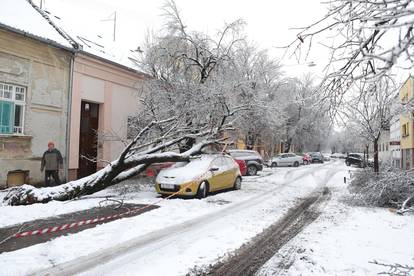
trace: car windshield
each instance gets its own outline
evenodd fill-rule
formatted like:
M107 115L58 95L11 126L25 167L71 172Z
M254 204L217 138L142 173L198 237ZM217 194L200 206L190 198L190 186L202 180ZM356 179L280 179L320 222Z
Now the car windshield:
M206 171L210 165L212 160L215 158L212 156L204 155L206 156L198 156L190 160L191 161L179 162L175 163L171 168L176 168L185 167L189 170Z

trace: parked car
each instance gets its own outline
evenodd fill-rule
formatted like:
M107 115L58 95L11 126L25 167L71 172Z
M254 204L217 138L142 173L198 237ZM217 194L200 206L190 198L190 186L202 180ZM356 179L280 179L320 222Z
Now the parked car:
M240 189L242 179L238 164L230 156L221 154L204 154L199 157L191 159L189 162L178 162L171 167L160 171L156 179L156 192L162 195L171 195L175 193L179 196L203 198L207 196L211 192L232 188L236 189Z
M373 166L373 159L371 158L367 160L364 160L364 155L361 153L349 153L345 160L345 164L348 166L355 165L361 168L363 168L367 166Z
M301 156L299 156L293 153L282 153L284 154L280 154L273 158L272 158L270 163L271 167L284 166L292 166L297 167L301 164L303 164L303 157Z
M247 173L245 173L249 176L256 175L258 171L264 170L263 169L263 160L261 156L258 152L251 150L229 150L228 153L236 160L244 160L246 163L247 169Z
M305 153L302 158L303 160L303 164L306 165L310 164L312 159L310 155L307 153Z
M240 171L242 176L243 176L247 175L247 166L245 161L243 160L235 159L236 162L239 166Z
M346 154L340 153L333 153L332 155L331 153L331 158L335 158L344 159L346 158Z
M327 162L331 160L330 154L328 153L324 153L326 152L322 153L323 159L326 163Z
M310 152L309 154L311 157L311 163L324 163L324 159L322 154L319 152Z
M165 163L155 163L150 165L146 170L146 175L149 177L156 177L161 170L172 166L175 163L171 162L167 162Z

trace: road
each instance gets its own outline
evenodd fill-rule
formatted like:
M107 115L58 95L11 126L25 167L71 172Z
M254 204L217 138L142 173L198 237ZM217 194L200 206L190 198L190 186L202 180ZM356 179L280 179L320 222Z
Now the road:
M214 195L203 200L210 202L224 202L224 206L198 216L128 240L95 252L66 261L49 268L33 270L33 275L71 275L75 274L94 275L132 274L137 275L172 275L201 274L224 275L250 275L257 271L281 246L315 219L329 198L329 191L323 187L339 170L344 170L343 162L331 162L323 165L313 165L296 168L280 168L263 172L261 176L245 178L242 190ZM197 212L196 206L187 212Z

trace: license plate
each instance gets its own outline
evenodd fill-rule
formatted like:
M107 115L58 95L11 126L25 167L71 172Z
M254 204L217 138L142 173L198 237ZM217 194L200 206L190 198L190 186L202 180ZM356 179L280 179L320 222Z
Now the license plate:
M174 189L175 187L175 185L173 184L160 184L160 187L164 189Z

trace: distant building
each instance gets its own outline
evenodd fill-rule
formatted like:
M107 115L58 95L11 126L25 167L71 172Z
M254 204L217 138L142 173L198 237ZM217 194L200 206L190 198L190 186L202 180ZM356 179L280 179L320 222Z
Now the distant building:
M405 109L400 116L400 126L401 140L400 144L401 150L401 167L404 169L410 169L414 168L414 109L410 108ZM402 86L400 89L399 94L400 101L403 105L407 107L412 105L414 101L414 80L411 75Z
M381 163L384 164L391 165L392 160L391 157L391 153L389 145L390 145L390 130L385 130L385 129L381 131L378 141L378 157Z
M401 168L401 157L400 138L401 140L400 131L400 122L399 115L394 117L391 121L390 126L390 136L389 147L390 151L391 163L392 166L397 168Z

